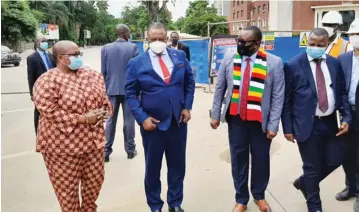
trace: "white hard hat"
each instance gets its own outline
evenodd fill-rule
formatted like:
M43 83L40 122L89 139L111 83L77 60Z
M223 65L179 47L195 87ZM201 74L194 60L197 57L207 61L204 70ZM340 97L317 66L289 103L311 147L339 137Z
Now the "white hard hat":
M321 23L324 24L337 24L341 25L343 23L343 19L341 14L339 12L335 11L330 11L326 13L323 17Z
M359 18L356 18L351 24L347 33L350 34L355 33L359 33Z

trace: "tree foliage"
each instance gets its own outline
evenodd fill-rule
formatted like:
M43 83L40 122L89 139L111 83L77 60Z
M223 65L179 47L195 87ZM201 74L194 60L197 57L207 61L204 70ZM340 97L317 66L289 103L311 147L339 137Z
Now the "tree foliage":
M213 5L209 5L208 1L203 1L198 0L189 3L189 7L186 11L186 16L184 19L183 24L181 29L187 33L202 36L207 36L207 23L225 22L227 21L226 17L220 16L217 15L217 10ZM210 31L210 36L217 35L223 35L228 34L228 27L227 23L222 25L217 25L211 26Z
M14 44L18 40L26 40L28 41L33 39L35 35L36 30L39 25L38 18L42 18L43 14L33 10L29 6L28 1L1 1L1 20L2 40L8 41Z

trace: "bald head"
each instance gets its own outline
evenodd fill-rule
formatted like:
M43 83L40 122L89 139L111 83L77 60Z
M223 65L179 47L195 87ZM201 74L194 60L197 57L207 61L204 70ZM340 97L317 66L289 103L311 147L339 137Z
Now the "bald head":
M56 60L57 65L58 64L61 63L61 59L62 61L65 56L66 58L69 56L79 55L80 54L79 47L73 42L68 40L64 40L56 43L53 47L53 55Z
M118 37L123 39L128 40L130 37L130 33L131 33L130 29L127 25L123 24L118 24L116 27L116 33Z

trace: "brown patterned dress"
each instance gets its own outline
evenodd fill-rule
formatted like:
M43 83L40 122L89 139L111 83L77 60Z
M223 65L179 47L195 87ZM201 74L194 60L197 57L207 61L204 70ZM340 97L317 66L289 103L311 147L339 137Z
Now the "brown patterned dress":
M104 128L101 124L97 126L78 123L79 116L85 114L90 110L104 107L108 108L110 114L113 112L105 91L103 76L90 68L82 68L76 72L76 76L64 73L55 68L42 75L36 82L34 89L34 101L36 106L40 112L40 118L37 138L36 151L42 152L49 175L52 184L63 212L95 212L97 207L96 203L104 178L104 155L105 135ZM81 183L81 194L82 202L80 206L79 198L79 186Z

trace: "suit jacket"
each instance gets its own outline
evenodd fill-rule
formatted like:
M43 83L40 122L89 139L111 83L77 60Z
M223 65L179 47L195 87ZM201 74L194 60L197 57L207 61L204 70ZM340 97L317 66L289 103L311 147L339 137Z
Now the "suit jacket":
M126 99L138 124L141 124L150 116L160 121L158 124L158 129L164 131L169 128L173 117L179 122L182 109L186 109L191 110L194 98L195 84L191 67L183 51L179 51L175 49L171 49L167 48L168 53L174 65L171 76L171 80L168 86L161 77L153 69L148 50L142 54L130 60L127 70L127 80L125 89ZM140 93L140 100L138 97Z
M267 76L265 82L264 92L262 98L261 106L262 114L262 129L264 133L267 129L277 133L282 110L284 98L284 78L283 67L281 58L267 52ZM231 101L233 86L233 60L236 53L226 54L220 67L214 96L211 119L225 121L225 117ZM222 105L223 103L223 111L221 111Z
M346 86L346 90L349 92L351 80L352 74L353 55L353 51L350 51L340 55L338 59L339 59L344 72L345 82Z
M189 47L185 44L181 42L178 42L177 49L180 50L184 51L186 55L187 60L190 61L190 52ZM170 45L168 45L169 48L173 48L172 47L171 43Z
M303 142L308 139L312 131L316 109L318 101L316 86L308 58L306 53L302 53L290 61L286 63L284 67L286 84L285 89L285 98L282 117L283 130L285 134L294 134L295 139L299 142ZM349 124L351 123L351 115L344 75L342 67L339 60L326 54L326 62L330 73L335 99L335 110L339 110L343 117L343 121Z
M106 45L102 48L101 53L101 71L104 77L107 95L111 96L112 95L124 95L125 93L124 89L126 81L126 75L127 67L129 60L139 54L138 46L122 39L118 39L118 40L112 43Z
M43 73L47 72L47 70L46 66L41 57L39 53L35 50L35 52L29 56L27 58L27 67L28 81L29 89L31 97L33 96L33 87L36 81ZM49 58L51 63L52 63L52 67L56 67L56 64L52 55L53 54L48 53Z

